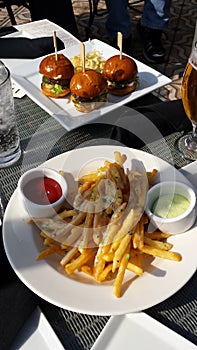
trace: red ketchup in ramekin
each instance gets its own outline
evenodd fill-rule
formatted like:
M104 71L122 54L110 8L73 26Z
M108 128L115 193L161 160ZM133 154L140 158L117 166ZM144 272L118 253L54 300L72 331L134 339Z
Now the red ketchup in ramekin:
M65 177L59 172L57 170L45 167L40 167L31 169L24 173L19 180L18 185L18 190L23 202L25 208L28 213L31 217L50 217L56 215L64 203L65 202L68 188L68 185Z
M51 204L59 200L62 195L62 189L59 183L55 180L49 177L44 176L46 177L40 177L32 179L26 183L26 184L23 189L25 195L28 199L37 204L42 205L46 205L50 203Z

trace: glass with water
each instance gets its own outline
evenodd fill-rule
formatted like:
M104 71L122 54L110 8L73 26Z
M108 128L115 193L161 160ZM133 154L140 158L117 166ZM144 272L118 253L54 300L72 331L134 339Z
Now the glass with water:
M10 73L7 67L0 61L0 168L8 167L13 164L19 159L21 155L20 142L19 131L17 125L14 106L14 101L11 84Z

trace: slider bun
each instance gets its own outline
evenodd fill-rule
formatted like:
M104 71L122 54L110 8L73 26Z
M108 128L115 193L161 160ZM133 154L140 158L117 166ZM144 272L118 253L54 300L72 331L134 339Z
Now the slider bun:
M74 74L70 82L70 87L71 93L79 97L88 98L94 98L98 96L107 90L107 81L105 77L99 72L91 69L88 69L84 71L86 72L79 72Z
M130 57L122 55L122 59L120 59L120 55L114 55L107 60L104 65L103 73L109 80L119 82L132 82L136 77L138 73L137 65L136 64L134 60Z
M65 96L69 94L70 93L70 89L69 88L65 88L62 92L59 92L59 93L55 95L54 92L53 85L47 84L43 84L42 86L41 84L41 89L44 94L49 97L58 98L64 97Z
M39 72L48 78L55 79L71 79L74 73L74 67L70 60L65 56L62 54L57 54L58 60L56 60L56 55L54 54L52 55L46 56L40 63L39 68Z

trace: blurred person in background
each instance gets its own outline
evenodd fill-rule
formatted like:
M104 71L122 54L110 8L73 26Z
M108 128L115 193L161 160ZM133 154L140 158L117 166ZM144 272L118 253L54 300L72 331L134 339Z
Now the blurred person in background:
M170 16L170 12L171 0L144 0L144 6L142 16L140 20L137 25L137 29L143 42L143 52L145 59L149 62L155 63L159 63L163 61L165 56L165 50L162 43L162 35L163 31L167 28ZM130 15L128 9L128 0L105 0L108 13L108 17L106 23L106 29L110 38L115 45L116 43L117 32L121 32L123 35L123 51L131 56L132 50L132 43L131 26Z

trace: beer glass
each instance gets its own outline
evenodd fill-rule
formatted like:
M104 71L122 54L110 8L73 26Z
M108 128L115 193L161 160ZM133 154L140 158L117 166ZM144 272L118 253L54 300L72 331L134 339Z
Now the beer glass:
M187 116L191 121L192 125L192 132L186 134L179 138L177 145L180 152L181 152L185 159L193 160L197 160L197 42L196 42L191 53L186 66L183 76L181 91L182 96L182 100L184 109Z

